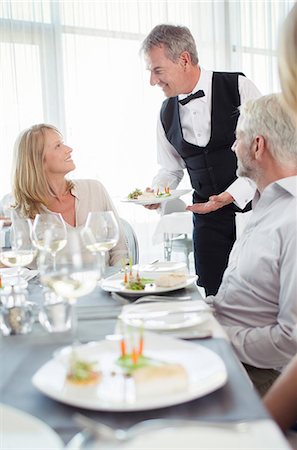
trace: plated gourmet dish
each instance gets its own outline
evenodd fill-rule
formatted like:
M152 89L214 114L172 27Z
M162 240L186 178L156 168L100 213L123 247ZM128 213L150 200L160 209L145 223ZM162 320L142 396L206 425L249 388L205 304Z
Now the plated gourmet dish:
M157 189L156 191L152 192L143 191L137 188L135 190L128 194L128 199L133 200L143 200L161 198L166 197L170 197L171 195L170 188L168 187L164 187L164 190Z
M63 403L92 410L107 411L142 411L174 405L186 402L202 396L220 387L226 382L227 372L222 359L212 351L198 344L154 333L141 332L142 328L130 327L123 323L123 327L120 331L121 335L113 335L106 339L76 346L74 350L77 354L74 379L70 370L69 359L72 351L69 347L62 350L40 368L34 375L32 380L35 387L44 394ZM77 383L77 378L85 380Z
M177 272L170 272L166 274L154 276L154 277L141 276L138 270L134 271L131 262L129 266L123 265L123 277L122 284L125 289L135 291L141 291L146 289L146 287L150 288L157 287L165 288L169 288L185 283L187 280L187 274L185 271Z
M89 361L78 356L73 349L68 358L68 369L65 376L65 381L73 386L80 388L87 386L94 386L104 382L106 378L119 377L132 381L136 398L154 395L167 395L171 393L183 391L187 388L188 379L186 369L180 364L167 362L147 356L144 352L144 335L143 331L140 327L136 332L127 330L126 334L121 337L119 351L119 356L111 362L110 366L104 368L104 373L98 369L99 361Z

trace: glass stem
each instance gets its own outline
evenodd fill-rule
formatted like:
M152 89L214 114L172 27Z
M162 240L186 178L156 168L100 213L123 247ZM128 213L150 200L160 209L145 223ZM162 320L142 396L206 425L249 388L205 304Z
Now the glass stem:
M105 275L106 265L106 261L105 257L106 253L107 252L103 251L101 253L102 264L101 265L102 269L101 272L101 276L103 279Z
M52 253L53 263L53 270L55 273L56 269L56 253Z
M80 343L78 336L78 320L76 307L76 303L75 299L69 299L69 302L71 306L71 319L72 327L71 325L72 333L72 341L73 339L72 346L74 347L79 345Z

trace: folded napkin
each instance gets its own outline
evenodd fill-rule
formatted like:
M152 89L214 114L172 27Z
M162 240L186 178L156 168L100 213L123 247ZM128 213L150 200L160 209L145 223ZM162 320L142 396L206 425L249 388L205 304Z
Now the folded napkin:
M17 277L17 268L1 268L0 270L0 274L2 278L4 284L14 284L14 282ZM22 268L21 273L21 278L28 282L30 280L36 276L38 275L39 271L37 270L33 270L26 268Z

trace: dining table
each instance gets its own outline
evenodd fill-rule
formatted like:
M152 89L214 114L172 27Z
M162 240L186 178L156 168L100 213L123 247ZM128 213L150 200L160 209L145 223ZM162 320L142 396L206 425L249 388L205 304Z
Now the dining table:
M231 344L218 323L213 317L213 334L189 338L193 345L209 349L220 357L224 363L227 373L227 379L224 385L210 393L183 403L146 410L113 411L89 409L63 403L48 396L36 389L32 382L32 378L38 369L53 357L54 351L72 344L72 331L49 333L43 328L36 318L32 331L22 335L9 335L0 337L0 381L1 403L18 409L39 418L55 431L66 445L81 429L74 419L74 414L78 413L115 428L127 429L137 423L151 419L163 419L201 421L209 423L247 423L254 427L254 432L262 436L264 431L267 437L267 448L280 449L289 449L287 442L278 428L267 412L232 348ZM77 337L81 343L104 340L115 332L117 321L125 303L134 301L129 297L123 302L98 286L92 293L79 299L76 306L78 321ZM38 276L29 282L28 289L30 301L37 305L41 305L43 293ZM170 292L173 300L181 296L187 296L194 301L202 299L195 283L182 289ZM237 441L240 449L240 434Z

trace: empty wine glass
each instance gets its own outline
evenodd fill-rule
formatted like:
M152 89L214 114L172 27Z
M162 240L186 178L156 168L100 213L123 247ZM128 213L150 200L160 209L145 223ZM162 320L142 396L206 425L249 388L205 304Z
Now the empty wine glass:
M105 264L105 258L106 252L112 249L117 243L119 239L119 226L114 214L113 211L103 211L99 212L89 212L87 218L84 228L82 230L82 235L83 241L86 247L90 252L95 253L101 253L103 261L103 264ZM102 270L104 271L104 267Z
M66 225L63 218L61 214L46 213L42 214L37 214L34 220L32 230L32 240L35 246L41 251L45 251L51 254L53 261L53 265L55 268L56 260L56 254L65 247L67 240L67 234Z
M39 262L39 267L42 285L52 291L58 296L63 298L69 302L72 307L72 326L74 343L77 343L76 335L77 333L77 317L75 305L77 299L90 293L95 289L101 268L101 262L98 254L93 254L87 251L84 246L81 239L80 233L75 230L69 230L68 235L67 244L56 256L55 264L47 251L43 250L40 255Z
M28 266L33 260L36 254L36 250L31 240L31 228L30 223L26 219L20 218L16 211L12 211L11 214L12 223L10 235L11 248L1 247L0 254L0 259L1 263L8 267L17 267L17 284L20 286L25 283L21 276L22 267Z

